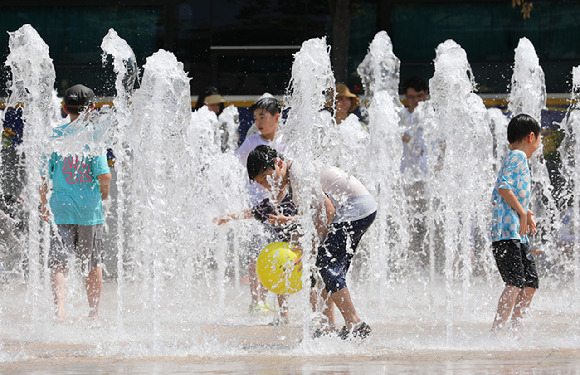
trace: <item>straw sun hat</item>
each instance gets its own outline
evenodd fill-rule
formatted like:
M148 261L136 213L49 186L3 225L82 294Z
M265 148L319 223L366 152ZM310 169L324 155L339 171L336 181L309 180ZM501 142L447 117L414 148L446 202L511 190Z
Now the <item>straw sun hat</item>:
M348 86L342 83L337 83L336 86L336 93L337 91L336 97L347 97L351 98L351 105L348 112L352 112L359 106L360 102L359 98L349 90Z
M204 100L204 104L208 105L215 104L225 103L225 100L221 95L217 94L207 96Z

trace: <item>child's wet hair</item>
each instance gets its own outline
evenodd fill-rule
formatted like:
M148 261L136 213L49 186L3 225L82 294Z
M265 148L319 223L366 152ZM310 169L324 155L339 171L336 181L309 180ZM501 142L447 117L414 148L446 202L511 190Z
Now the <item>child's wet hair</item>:
M257 110L262 109L269 113L273 116L277 114L281 113L281 106L279 101L275 98L270 96L271 97L263 97L257 100L250 108L250 112L253 113Z
M264 145L260 145L250 152L247 161L247 169L250 180L252 180L265 171L269 169L275 169L275 163L276 159L280 157L276 150L268 146Z
M528 136L530 133L534 133L537 137L540 134L541 128L537 121L529 115L525 114L520 114L511 119L508 125L507 134L508 142L512 144L521 140Z
M428 90L428 85L426 81L422 78L415 76L409 78L404 82L403 87L403 93L407 93L405 92L410 88L411 88L418 92L423 91L427 92Z

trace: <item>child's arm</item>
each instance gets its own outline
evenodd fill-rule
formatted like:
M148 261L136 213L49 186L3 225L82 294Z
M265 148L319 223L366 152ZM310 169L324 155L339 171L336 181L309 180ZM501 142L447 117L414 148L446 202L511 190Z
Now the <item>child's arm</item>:
M519 234L524 236L528 231L528 225L527 220L528 218L528 214L521 204L519 202L516 197L511 190L499 188L498 192L507 203L518 213L520 221ZM535 222L534 227L535 229Z
M330 226L331 221L332 222L335 215L336 211L334 206L328 197L326 197L324 202L325 206L326 218L326 227Z
M110 182L112 178L112 177L111 173L106 173L97 176L101 197L103 201L107 199L109 195L110 186Z
M47 196L49 189L48 185L47 178L43 176L41 186L39 187L39 191L40 195L42 208L41 211L42 218L45 222L49 222L50 213L48 205Z
M334 217L336 211L332 203L329 198L325 194L324 207L326 215L324 219L322 213L323 212L318 211L316 216L315 223L318 235L318 236L322 242L325 239L327 234L328 228ZM302 249L292 249L299 254L298 255L294 262L295 265L299 266L299 271L303 270L302 269L302 263L303 253ZM315 254L316 250L316 241L317 240L313 239L313 243L312 254Z
M335 208L329 198L325 194L324 196L325 198L323 203L317 209L315 217L315 223L316 228L320 241L324 241L326 237L329 225L332 221L335 214Z
M322 214L319 209L317 210L315 224L317 232L320 236L324 237L326 233L326 229L331 223L335 213L335 210L329 198L325 196L324 207L326 215L326 219L323 219ZM299 216L286 216L282 213L275 212L268 215L267 222L274 225L283 225L292 224L296 222Z
M254 217L251 209L249 208L242 210L241 212L231 213L221 217L217 217L213 219L213 223L220 225L227 223L232 220L235 220L250 219Z
M537 233L536 228L536 224L534 219L533 218L534 214L535 215L532 211L528 209L527 214L527 219L529 227L529 231L533 234Z
M281 213L275 212L269 215L268 220L267 218L268 223L275 225L283 225L292 224L296 222L299 216L286 216ZM331 223L335 213L334 207L331 202L329 198L326 198L324 203L326 215L326 225L323 220L317 220L321 222L316 224L318 233L321 233L322 225L326 227Z

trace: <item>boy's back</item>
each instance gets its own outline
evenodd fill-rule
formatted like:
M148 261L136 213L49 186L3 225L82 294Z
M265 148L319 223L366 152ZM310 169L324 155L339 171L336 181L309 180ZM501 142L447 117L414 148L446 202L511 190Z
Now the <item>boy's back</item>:
M492 195L493 212L492 227L492 242L501 240L512 239L519 239L524 243L528 241L527 236L522 236L518 233L519 227L519 218L518 214L499 194L498 189L506 189L512 191L524 209L529 206L531 191L531 178L526 154L520 150L511 150L505 158L498 175Z
M85 156L71 155L63 156L53 152L49 161L49 176L53 181L53 191L50 202L56 224L96 225L104 223L101 195L97 176L110 172L105 155L95 156ZM56 128L52 138L56 138L64 135L69 124Z

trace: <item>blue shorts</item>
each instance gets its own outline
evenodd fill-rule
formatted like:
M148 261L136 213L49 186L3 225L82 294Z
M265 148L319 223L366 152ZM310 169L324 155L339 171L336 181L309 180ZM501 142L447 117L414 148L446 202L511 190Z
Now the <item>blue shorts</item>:
M534 258L532 254L528 243L522 243L516 239L504 240L492 242L493 254L499 271L502 278L506 285L511 285L520 288L529 287L537 289L539 286L539 281Z
M349 269L351 262L361 238L373 222L376 216L376 211L371 214L361 219L350 222L335 223L331 224L329 231L323 243L318 250L316 265L324 282L326 291L332 293L336 292L346 287L346 275Z

